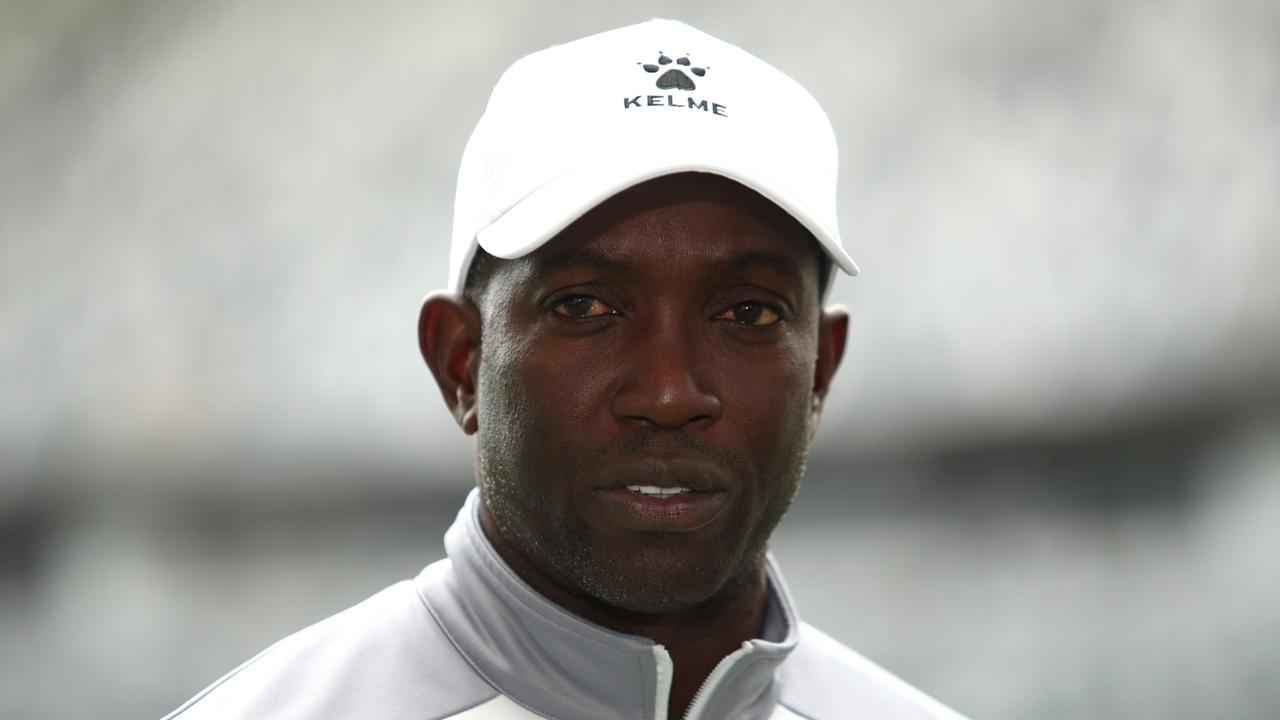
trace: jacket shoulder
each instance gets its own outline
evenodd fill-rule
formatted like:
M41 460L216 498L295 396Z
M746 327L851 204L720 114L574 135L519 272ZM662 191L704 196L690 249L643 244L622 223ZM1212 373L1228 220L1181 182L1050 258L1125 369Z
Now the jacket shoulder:
M778 671L781 682L780 705L805 718L816 720L857 717L876 718L880 720L965 720L960 715L833 638L802 621L797 646Z
M359 718L373 720L387 718L418 717L427 720L446 718L492 699L498 693L479 676L453 646L418 595L412 581L402 581L348 609L285 638L232 671L167 716L163 720Z

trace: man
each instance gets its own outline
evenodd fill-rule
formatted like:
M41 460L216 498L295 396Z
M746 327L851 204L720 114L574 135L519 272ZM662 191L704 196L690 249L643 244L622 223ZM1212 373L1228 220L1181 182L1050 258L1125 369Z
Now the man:
M837 234L835 220L836 149L832 129L817 103L798 84L749 54L677 22L653 21L561 45L524 58L503 75L463 156L455 208L450 292L431 294L423 305L419 330L421 352L461 429L476 437L477 485L446 537L448 560L272 647L170 715L176 718L556 718L562 720L764 718L953 718L958 716L798 619L766 542L799 488L809 444L845 345L847 315L822 303L834 269L857 272Z

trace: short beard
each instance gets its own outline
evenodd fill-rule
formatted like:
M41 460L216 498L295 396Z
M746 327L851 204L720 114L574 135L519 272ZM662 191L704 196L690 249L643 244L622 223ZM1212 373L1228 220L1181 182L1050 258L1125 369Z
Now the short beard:
M548 499L550 493L537 491L538 480L520 476L520 470L501 458L509 446L504 442L485 443L482 438L478 447L477 478L484 503L504 540L569 594L590 602L639 614L666 614L683 612L730 595L758 576L766 557L769 537L794 500L805 471L808 446L802 441L787 462L783 474L773 480L784 484L783 492L770 495L771 501L758 508L751 520L754 530L736 546L732 535L722 536L719 551L702 558L694 565L673 573L662 551L662 536L656 534L653 552L621 559L591 552L590 529L557 513ZM522 520L533 515L550 521L543 534ZM649 578L645 583L637 583L637 577Z

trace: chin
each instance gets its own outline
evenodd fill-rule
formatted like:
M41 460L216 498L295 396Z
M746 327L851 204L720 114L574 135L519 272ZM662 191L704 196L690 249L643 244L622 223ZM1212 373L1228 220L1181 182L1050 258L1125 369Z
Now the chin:
M631 612L647 614L666 614L686 611L707 603L741 585L758 565L757 557L763 557L763 550L759 553L748 552L741 548L734 552L707 552L691 555L660 547L658 543L652 548L623 557L607 553L582 563L574 569L574 579L582 592L600 603Z

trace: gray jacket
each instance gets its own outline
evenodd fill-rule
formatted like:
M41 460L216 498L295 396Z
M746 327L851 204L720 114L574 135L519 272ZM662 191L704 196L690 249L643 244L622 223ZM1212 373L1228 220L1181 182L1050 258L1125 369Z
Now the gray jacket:
M444 539L448 558L429 565L413 580L401 581L351 608L284 639L237 668L166 717L178 720L288 719L293 720L508 720L536 718L563 720L665 720L673 665L664 647L644 638L616 633L580 619L536 593L505 564L481 532L477 514L478 495L473 491ZM788 591L772 558L768 561L770 600L762 637L746 642L717 665L688 710L685 720L829 720L853 718L884 720L960 720L958 715L796 617Z

